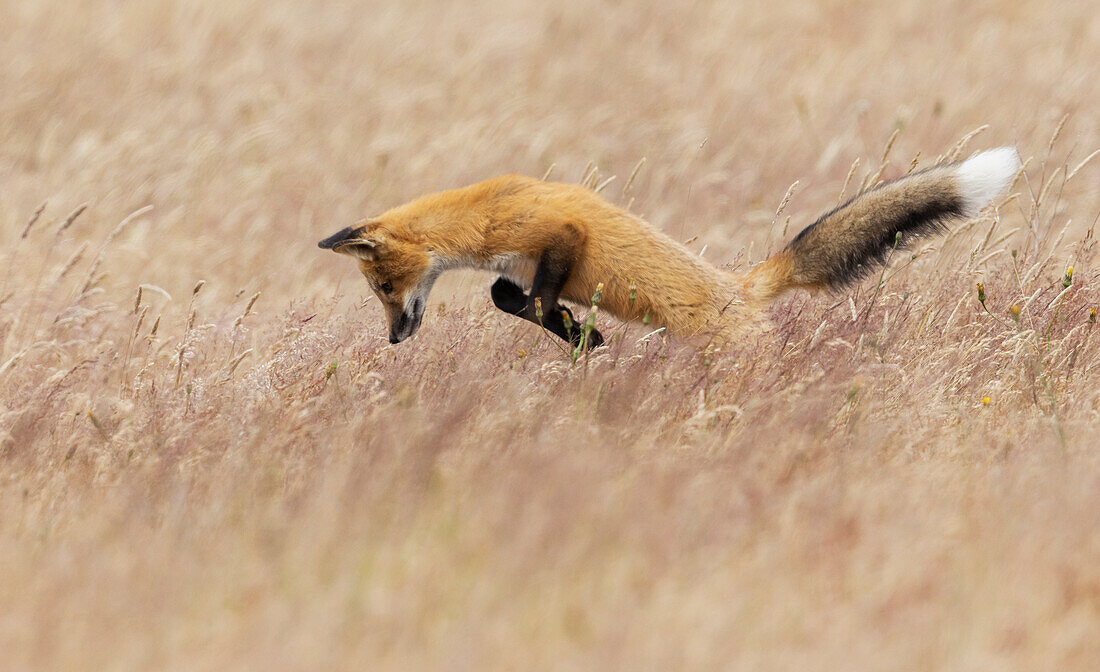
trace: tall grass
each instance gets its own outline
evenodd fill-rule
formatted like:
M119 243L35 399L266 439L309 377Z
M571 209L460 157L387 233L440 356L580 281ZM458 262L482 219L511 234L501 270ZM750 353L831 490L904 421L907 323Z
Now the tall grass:
M1094 224L1100 211L1098 93L1087 85L1100 52L1100 20L1089 3L825 3L611 5L494 3L79 2L59 6L1 1L0 83L0 561L0 669L1095 669L1100 662L1100 405ZM396 347L386 343L382 312L351 264L313 247L332 230L420 193L511 171L583 183L640 213L714 262L746 269L844 196L915 169L1001 143L1017 144L1027 163L1007 200L946 236L894 254L880 277L842 295L793 295L773 307L771 331L720 357L595 313L610 346L576 359L531 324L497 313L487 299L490 276L460 275L438 286L418 337Z

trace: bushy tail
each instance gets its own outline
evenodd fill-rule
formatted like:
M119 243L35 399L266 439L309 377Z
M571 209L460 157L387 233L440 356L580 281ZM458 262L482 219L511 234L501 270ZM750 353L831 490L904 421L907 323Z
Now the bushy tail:
M757 298L767 300L795 288L818 288L839 289L862 278L883 263L893 247L903 248L916 238L945 232L949 220L975 216L988 204L1007 190L1020 170L1020 160L1015 148L1003 147L980 153L965 161L926 169L867 191L824 215L797 235L785 248L754 269L748 278Z

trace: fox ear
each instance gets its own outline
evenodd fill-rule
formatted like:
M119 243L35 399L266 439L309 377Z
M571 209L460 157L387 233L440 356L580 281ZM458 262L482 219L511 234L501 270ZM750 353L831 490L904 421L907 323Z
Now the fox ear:
M382 241L376 232L367 233L366 227L347 227L318 243L318 247L351 256L370 261L376 260L382 248Z

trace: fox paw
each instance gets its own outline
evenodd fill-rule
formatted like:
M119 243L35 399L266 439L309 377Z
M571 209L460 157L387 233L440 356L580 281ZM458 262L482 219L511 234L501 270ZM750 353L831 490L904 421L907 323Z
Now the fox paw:
M586 349L592 349L600 346L604 344L604 338L598 330L592 329L589 333L586 342ZM579 346L581 341L581 334L579 333L572 334L571 344L574 346Z
M527 297L522 288L504 277L499 277L491 287L491 296L494 303L499 309L509 314L518 315L524 311L527 303Z

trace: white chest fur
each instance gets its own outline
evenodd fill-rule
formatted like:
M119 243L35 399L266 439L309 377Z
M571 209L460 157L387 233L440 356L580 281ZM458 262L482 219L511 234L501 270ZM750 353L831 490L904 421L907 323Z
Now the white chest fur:
M502 254L487 259L480 259L468 257L452 258L435 257L432 262L432 274L436 276L447 270L468 269L487 271L504 277L525 288L530 288L536 265L533 260L522 255L516 254Z

